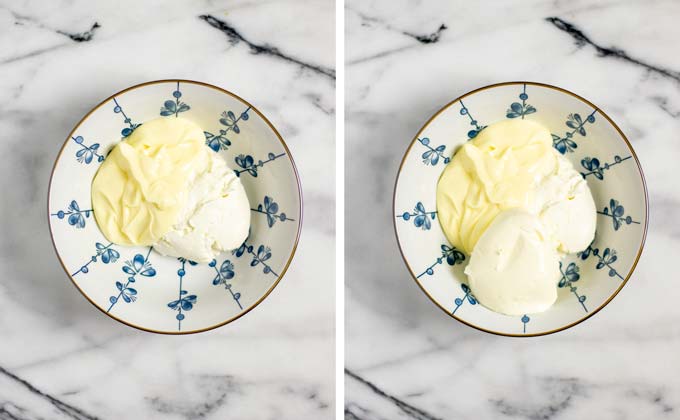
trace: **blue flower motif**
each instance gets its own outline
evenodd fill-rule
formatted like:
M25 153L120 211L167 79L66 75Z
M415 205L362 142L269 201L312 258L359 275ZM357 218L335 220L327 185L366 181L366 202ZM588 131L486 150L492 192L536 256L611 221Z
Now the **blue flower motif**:
M430 165L435 166L439 162L441 157L444 164L448 164L450 161L450 157L445 157L443 153L446 147L445 145L440 145L435 148L431 147L429 138L425 137L426 138L418 138L418 142L419 142L428 149L421 156L425 165Z
M576 282L580 279L579 268L574 262L569 263L566 270L562 269L563 265L560 261L559 266L561 277L558 283L558 287L563 288L568 288L574 295L585 311L585 312L589 312L588 311L585 305L586 295L579 295L577 291L577 287L572 284Z
M271 249L268 247L263 246L265 245L260 245L250 264L250 265L254 267L261 263L264 265L264 262L270 259L272 254L271 253ZM269 272L269 268L265 265L264 270L265 274Z
M578 132L582 136L586 136L586 131L584 127L583 127L585 123L582 119L578 113L568 114L568 119L565 124L570 128L572 128ZM595 111L586 118L589 123L594 123L595 120L594 115Z
M124 285L117 280L115 284L120 293L116 299L122 298L126 303L128 303L136 301L137 290L133 288L128 286L129 282ZM112 306L115 302L111 302Z
M120 256L119 252L114 249L110 248L112 243L106 246L98 242L96 244L97 251L97 255L100 255L103 263L108 264L109 262L114 263Z
M566 132L564 138L552 133L553 145L562 155L568 152L572 152L578 147L577 144L573 139L573 135L577 133L582 136L586 137L586 131L584 127L586 123L594 123L595 119L594 114L598 111L594 110L591 114L587 116L585 120L577 113L573 113L568 115L566 123L566 126L573 129L571 132Z
M121 131L121 136L125 137L129 136L135 129L142 124L137 124L132 122L131 118L127 116L115 97L113 99L115 105L113 109L114 113L122 113L124 123L129 125Z
M605 248L601 256L597 253L593 254L597 256L599 260L596 266L597 270L604 268L605 266L610 269L609 274L610 277L618 276L622 278L617 272L611 265L618 259L617 254L615 249L611 248Z
M231 110L225 111L221 114L222 116L219 121L223 125L227 126L228 129L233 130L236 134L240 133L240 129L237 123L241 120L245 121L249 119L248 111L250 110L250 106L237 118Z
M558 150L562 155L568 152L572 152L578 147L576 142L571 139L571 136L567 136L563 138L555 134L551 134L553 141L553 147Z
M65 216L69 216L67 220L69 225L74 226L78 229L83 229L86 225L86 218L89 218L92 211L91 209L81 210L76 200L72 200L68 207L68 211L59 210L57 213L52 213L51 216L55 216L59 219L63 219Z
M239 258L247 252L253 257L250 263L251 268L261 264L263 267L263 271L266 275L270 273L278 277L278 274L272 270L272 268L265 262L270 259L272 255L271 250L268 246L261 245L257 248L257 252L255 252L254 247L244 242L239 248L232 251L232 254L238 258Z
M217 261L213 259L208 265L216 271L216 275L212 282L213 285L224 285L225 290L229 291L233 299L241 310L243 309L240 300L241 294L238 292L234 292L232 285L230 281L235 275L234 266L232 262L226 259L221 265L219 271L216 267Z
M71 275L74 276L80 273L85 274L89 272L88 266L92 263L96 263L99 256L104 264L115 263L120 256L119 252L112 248L113 244L112 242L107 245L97 242L95 243L96 250L96 254L90 257L87 262L83 265L76 271Z
M191 107L185 103L180 101L182 94L179 87L179 82L178 80L176 89L173 93L174 100L168 100L164 102L163 106L160 110L160 115L163 116L175 115L177 117L179 113L188 111Z
M146 259L140 254L136 254L132 261L126 261L125 264L122 268L123 271L128 274L133 275L139 274L146 277L152 277L156 275L156 271L147 260L148 254Z
M222 264L220 268L215 277L212 282L213 285L224 284L222 285L227 285L229 280L235 277L234 266L229 260L225 260Z
M536 108L531 105L526 103L528 96L526 93L526 83L523 87L523 92L519 95L519 99L523 102L521 104L518 102L513 102L510 107L506 112L506 118L516 118L521 117L523 120L525 115L531 114L537 112Z
M624 279L612 265L613 263L617 261L618 257L615 249L605 248L601 254L599 248L594 248L591 243L584 251L577 254L577 256L584 260L588 259L591 254L599 260L596 265L596 269L599 270L605 267L609 269L608 275L611 277L617 277L622 280Z
M576 282L580 279L579 268L574 262L570 263L565 271L562 270L562 262L560 262L560 271L562 275L560 280L557 286L561 288L566 287L570 287L572 282Z
M612 167L632 158L632 156L629 156L622 158L616 154L614 157L614 162L610 163L606 163L601 166L599 159L595 158L586 157L581 160L581 165L589 172L581 172L581 175L585 178L590 175L592 175L596 178L600 180L604 180L604 171L611 169Z
M238 124L241 121L247 121L249 117L248 113L252 107L248 106L238 117L238 119L232 111L224 111L221 115L220 123L228 128L219 130L219 134L214 134L204 130L204 134L206 138L206 143L213 151L217 152L220 150L227 150L232 143L226 136L231 130L238 135L240 132L240 128Z
M188 295L188 291L183 289L182 285L184 276L186 275L186 262L193 266L194 266L198 263L182 258L177 258L181 262L181 266L177 273L179 277L179 282L178 299L172 301L167 304L169 308L178 312L175 317L178 322L178 330L181 330L181 323L185 318L186 316L183 311L187 312L192 310L197 301L197 295Z
M250 209L253 211L260 213L265 214L267 218L268 227L271 228L275 224L276 220L280 220L281 222L290 221L294 221L294 219L289 218L286 214L282 212L279 215L279 207L277 203L270 197L265 195L263 204L258 204L257 209Z
M436 217L437 211L427 212L422 202L417 202L413 213L404 212L404 213L395 217L400 218L408 222L413 216L413 222L415 226L420 228L423 230L429 230L431 227L431 220L434 220Z
M465 259L465 255L454 247L450 247L444 244L440 246L442 250L442 254L446 259L447 263L450 265L461 264Z
M256 177L258 176L258 168L262 168L267 163L281 157L285 155L285 153L282 153L276 156L273 152L268 154L268 159L264 161L260 159L256 164L254 158L250 155L245 155L241 154L235 157L235 161L238 166L243 169L238 169L234 171L236 175L240 177L240 173L246 172L250 174L251 176Z
M203 131L206 139L206 145L216 152L223 150L228 150L228 146L232 144L230 140L225 136L228 130L220 130L218 135L213 134L207 131Z
M468 109L460 99L461 109L459 114L468 116L470 120L470 125L474 126L474 129L471 129L467 134L469 139L475 138L480 131L487 127L485 126L480 126L477 120L473 118Z
M615 232L625 223L626 225L635 224L641 224L637 221L634 221L630 215L624 217L625 211L624 207L616 200L612 198L610 199L609 208L605 207L602 212L598 211L598 215L599 214L612 218L613 225Z
M137 290L131 287L130 284L136 282L136 276L139 275L146 277L153 277L156 275L156 271L151 265L148 259L151 250L151 246L145 258L142 254L136 254L131 262L129 259L122 268L122 271L129 275L125 284L117 281L116 286L119 292L117 296L110 296L109 300L110 305L107 311L109 313L121 298L127 303L134 302L137 297Z
M457 264L461 264L465 259L465 255L454 247L451 247L445 244L441 244L441 256L436 259L434 263L429 266L426 270L417 276L418 279L424 275L434 275L434 267L439 264L441 264L445 261L452 266Z
M461 298L456 298L454 301L455 305L456 305L452 312L452 315L455 315L456 311L467 301L472 305L476 305L477 301L468 285L462 283L461 288L465 295Z
M93 143L92 145L88 146L84 144L84 140L82 136L72 137L72 140L81 147L76 153L76 157L78 162L88 164L96 157L98 162L102 162L104 160L104 156L98 153L98 150L100 146L99 143Z
M180 290L180 298L171 302L166 305L171 309L180 311L182 310L186 311L190 311L196 303L197 299L196 295L187 295L188 292L185 290ZM180 321L185 318L183 314L179 313L176 318Z

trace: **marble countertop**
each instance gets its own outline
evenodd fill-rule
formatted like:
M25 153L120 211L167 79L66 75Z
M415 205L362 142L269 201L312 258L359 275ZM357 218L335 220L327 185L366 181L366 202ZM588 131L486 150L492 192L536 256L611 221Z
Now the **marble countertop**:
M334 271L334 127L335 101L334 2L291 0L276 1L114 2L69 1L0 1L0 150L5 158L0 168L0 188L3 192L0 225L0 419L271 419L334 418L334 364L334 276L327 274ZM287 142L296 161L303 186L305 220L299 248L287 275L271 295L252 312L231 324L210 332L187 336L163 336L138 331L111 320L88 303L71 284L59 264L49 239L46 214L47 185L54 158L70 130L90 108L116 91L138 83L163 78L187 78L222 86L249 100L273 122Z
M678 51L680 3L673 1L518 1L500 2L379 0L368 2L350 0L346 7L346 156L346 204L346 419L363 420L394 419L603 419L678 418L680 414L680 305L674 261L680 251L680 226L676 219L680 193L674 170L680 151L680 56ZM566 331L545 337L513 339L486 334L460 324L433 305L408 274L397 248L391 219L392 192L399 163L414 134L436 110L461 94L484 85L511 80L528 80L558 85L589 98L615 120L631 140L645 172L650 197L650 223L645 249L634 275L618 296L596 316Z

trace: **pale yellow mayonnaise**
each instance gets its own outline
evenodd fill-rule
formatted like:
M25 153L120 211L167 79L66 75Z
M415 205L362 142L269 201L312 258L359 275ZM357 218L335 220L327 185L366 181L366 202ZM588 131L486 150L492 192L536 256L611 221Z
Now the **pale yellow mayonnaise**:
M553 150L551 134L546 128L534 122L526 120L507 120L490 125L479 133L476 138L464 144L456 153L441 175L437 189L437 212L444 232L451 243L465 252L470 254L481 236L498 214L503 210L513 208L525 208L531 205L537 181L556 170L558 165L557 158Z
M125 245L152 245L172 229L185 202L191 184L196 175L207 167L210 152L205 145L204 133L197 124L181 118L161 118L144 123L126 139L117 145L105 159L92 182L92 203L95 217L104 236L113 243Z

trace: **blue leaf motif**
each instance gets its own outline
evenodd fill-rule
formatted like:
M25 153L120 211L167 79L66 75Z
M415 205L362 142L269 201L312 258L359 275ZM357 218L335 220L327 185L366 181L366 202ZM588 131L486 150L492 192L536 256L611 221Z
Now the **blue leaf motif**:
M279 213L279 205L275 202L273 198L265 195L263 202L263 204L259 204L256 209L250 209L253 211L266 215L267 223L269 228L273 227L276 221L279 220L282 222L287 221L293 221L294 219L287 217L285 213Z
M212 260L208 265L216 271L216 275L212 282L213 285L224 285L224 288L229 291L233 299L239 307L241 309L243 309L239 301L241 294L232 290L233 289L232 284L228 281L235 276L234 270L234 266L229 260L225 260L222 264L219 270L216 267L217 263L216 260Z
M160 115L163 116L175 115L177 117L179 113L188 111L190 108L190 106L180 100L182 94L179 85L179 80L177 83L176 90L172 92L173 100L166 100L160 110Z
M625 210L624 206L620 204L618 200L611 198L609 203L609 207L605 207L602 211L598 211L598 215L599 214L609 217L612 219L613 226L615 231L618 231L621 227L625 225L636 224L640 224L640 222L636 221L629 215L625 217Z
M155 269L151 268L148 268L139 273L143 276L148 277L152 277L156 275L156 273Z
M256 177L258 176L258 168L262 168L266 164L285 155L285 153L276 154L269 152L267 161L259 160L256 163L253 157L249 155L244 155L242 154L235 157L235 162L241 169L234 170L235 174L239 177L241 173L245 172L249 173L251 176Z
M552 134L553 140L553 145L560 153L564 154L568 152L572 152L577 148L577 144L573 139L574 134L578 134L585 137L586 136L585 123L594 123L596 110L594 110L585 120L577 113L569 114L565 123L566 126L572 129L572 131L568 132L562 137Z
M558 284L558 287L570 287L572 282L576 282L580 279L579 268L573 261L567 267L567 269L563 271L561 269L562 265L560 262L560 271L562 271L562 276Z
M220 269L220 273L223 278L227 280L232 279L235 275L233 263L232 264L229 260L225 260L227 261L224 261Z
M536 112L536 108L531 105L526 103L528 96L526 92L526 84L524 84L522 93L518 95L519 99L523 102L513 102L507 110L506 115L507 118L516 118L521 117L523 120L525 115L531 114Z
M442 159L445 164L449 163L450 158L444 156L444 152L446 147L445 145L440 145L434 148L430 146L430 139L426 137L424 138L419 138L418 141L421 144L427 149L421 156L425 165L430 165L435 166Z
M244 243L237 249L232 251L232 254L236 256L237 258L242 256L246 250L246 244Z
M184 311L190 311L195 303L197 299L197 295L190 295L180 300L182 301L181 306Z
M175 102L171 101L172 100L168 100L164 102L164 107L173 115L177 108Z
M431 220L434 220L436 217L436 211L427 212L422 202L418 201L415 206L413 213L404 212L403 214L395 216L401 218L406 221L410 220L413 216L414 219L413 222L415 226L424 230L429 230L431 227Z
M135 272L139 272L142 268L144 264L145 260L144 256L141 254L136 254L133 259L133 267L135 271Z
M616 154L614 157L614 162L607 163L601 164L599 160L600 159L587 157L581 160L581 165L589 172L582 172L581 175L585 178L588 176L592 175L599 180L603 180L604 176L604 171L609 170L613 167L622 163L623 162L632 158L632 156L628 156L624 158L622 158Z
M465 259L465 255L454 247L450 247L446 245L441 245L442 254L446 257L446 260L449 265L461 264Z
M235 157L235 161L237 165L254 177L257 177L257 169L253 167L254 163L253 156L241 154Z
M84 228L85 226L85 220L83 216L79 213L74 213L69 216L68 221L69 225L74 225L78 228Z
M130 284L135 282L135 275L140 274L149 277L154 276L156 273L148 260L148 256L151 251L151 247L149 250L146 257L145 257L140 254L136 254L131 261L126 261L124 266L122 267L122 271L129 275L126 283L124 284L118 281L115 283L116 287L119 292L118 296L111 296L109 300L111 304L108 309L107 312L111 311L118 301L122 298L124 302L129 303L134 302L137 297L137 290L129 286ZM102 251L105 249L100 247L98 248Z
M228 146L231 146L231 142L226 136L226 130L220 130L218 135L213 134L207 131L203 131L206 139L206 143L213 151L217 152L221 150L228 150Z
M83 210L80 209L78 203L74 200L72 200L68 207L68 211L61 210L56 213L52 213L51 216L57 216L58 219L63 219L68 215L67 221L69 225L74 226L78 229L83 229L86 225L86 218L89 218L90 214L92 211L91 209Z
M116 262L120 256L119 252L115 250L110 248L110 246L105 246L97 241L96 246L98 250L98 255L101 255L102 262L106 264Z

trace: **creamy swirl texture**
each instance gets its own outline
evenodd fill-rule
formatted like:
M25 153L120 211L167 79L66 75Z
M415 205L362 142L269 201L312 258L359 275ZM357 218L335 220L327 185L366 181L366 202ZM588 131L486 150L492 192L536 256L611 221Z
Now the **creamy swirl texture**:
M552 305L556 298L556 283L559 276L559 259L561 254L582 251L593 241L596 225L596 209L590 190L586 182L569 161L552 147L552 136L546 128L535 122L527 120L506 120L491 125L480 132L477 137L461 146L443 172L437 185L437 212L440 224L449 242L471 256L466 270L472 291L482 304L497 312L513 315L543 311Z
M101 231L108 240L116 244L153 246L160 254L180 257L199 262L207 262L221 252L239 247L248 236L250 225L250 207L243 185L221 156L207 148L203 130L193 122L180 118L160 118L143 123L127 138L114 147L99 169L92 183L92 202L94 214Z
M203 131L193 122L180 118L165 118L151 121L140 126L126 139L113 148L99 169L92 183L92 201L95 218L104 235L113 243L126 245L152 245L170 230L184 204L193 178L208 164L209 150L205 147Z

